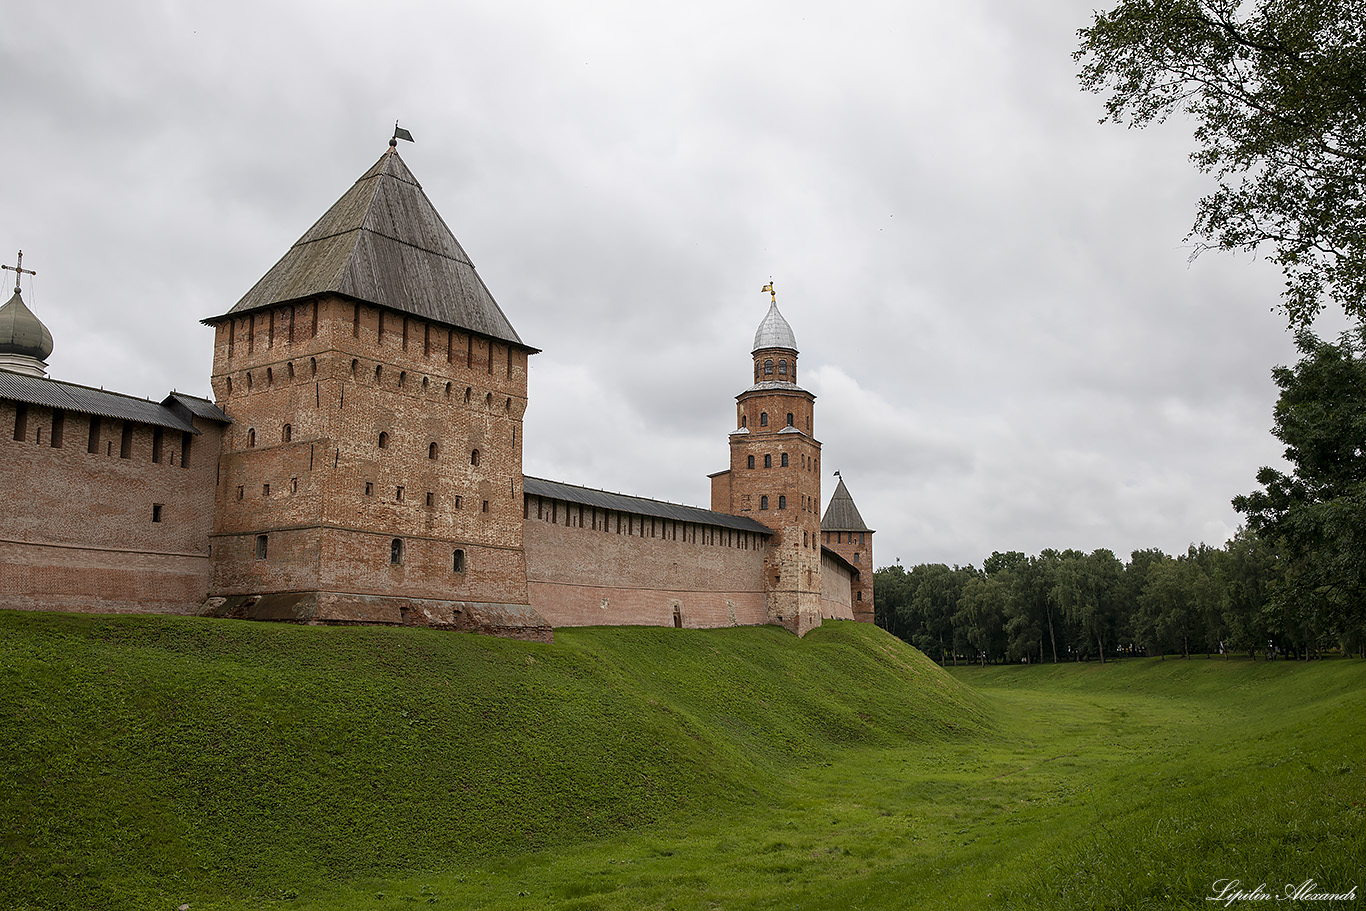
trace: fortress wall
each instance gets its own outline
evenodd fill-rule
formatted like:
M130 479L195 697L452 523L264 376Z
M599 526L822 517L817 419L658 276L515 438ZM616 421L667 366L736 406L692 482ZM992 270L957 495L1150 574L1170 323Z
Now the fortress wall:
M125 611L187 613L199 610L206 596L209 576L209 550L220 427L212 422L195 420L202 433L193 437L187 463L183 468L181 432L162 429L160 462L153 462L154 427L129 421L128 447L124 448L124 421L102 417L93 440L89 415L68 411L60 412L58 446L53 446L54 414L49 408L28 404L23 420L16 422L16 402L2 401L0 411L0 488L6 492L5 521L0 531L0 608L103 612Z
M767 624L763 579L766 539L761 535L719 527L669 520L527 496L523 535L531 606L553 626L650 625L704 628Z
M854 592L858 583L843 564L822 549L821 558L821 614L823 619L854 619L853 602Z

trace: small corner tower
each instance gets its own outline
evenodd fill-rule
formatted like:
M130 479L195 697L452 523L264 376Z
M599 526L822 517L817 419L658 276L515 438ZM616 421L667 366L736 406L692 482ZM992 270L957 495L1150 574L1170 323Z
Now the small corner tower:
M859 570L859 575L853 586L853 615L857 622L874 623L873 584L873 552L872 537L874 533L863 520L841 476L821 521L821 528L825 546L839 554Z
M737 396L737 428L730 435L730 470L713 476L713 510L750 517L774 529L765 563L765 596L769 619L800 635L820 624L821 572L819 522L821 444L813 437L814 395L797 385L797 348L794 332L777 307L772 284L763 289L771 294L770 308L755 333L752 351L754 384Z
M0 370L40 377L46 377L46 360L53 350L53 339L48 329L26 305L21 296L20 280L23 274L35 275L33 271L22 268L22 251L19 251L16 265L0 267L17 273L13 296L0 309Z

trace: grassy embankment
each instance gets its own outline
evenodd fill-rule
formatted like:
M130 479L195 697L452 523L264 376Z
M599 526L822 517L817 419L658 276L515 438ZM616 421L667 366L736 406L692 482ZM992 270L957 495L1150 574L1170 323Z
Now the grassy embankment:
M1118 665L942 671L918 653L871 628L831 623L799 643L780 630L561 630L553 647L420 630L311 628L165 618L100 618L0 613L0 908L220 908L654 908L1205 907L1211 881L1228 876L1276 888L1311 877L1326 887L1366 889L1365 662L1128 661Z

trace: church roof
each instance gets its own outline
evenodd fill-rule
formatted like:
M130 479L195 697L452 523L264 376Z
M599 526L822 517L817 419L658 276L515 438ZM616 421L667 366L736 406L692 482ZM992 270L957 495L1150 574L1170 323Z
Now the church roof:
M228 314L242 313L330 292L527 348L491 295L467 255L393 147L346 192L235 305ZM204 320L210 324L223 316Z
M794 332L790 325L778 310L776 300L771 302L770 309L758 327L754 339L753 351L768 348L785 348L797 352Z
M169 428L186 432L199 433L190 421L169 404L175 399L196 416L229 423L229 418L212 403L204 399L175 393L162 403L50 379L0 370L0 398L46 407Z
M524 480L524 490L526 494L606 509L691 523L717 526L768 535L772 534L772 529L750 518L646 498L614 493L527 476Z
M16 354L35 358L40 361L46 360L53 350L53 339L48 329L24 303L18 287L7 303L0 307L0 354Z
M873 532L866 525L852 499L841 477L831 498L821 522L821 531L850 531Z

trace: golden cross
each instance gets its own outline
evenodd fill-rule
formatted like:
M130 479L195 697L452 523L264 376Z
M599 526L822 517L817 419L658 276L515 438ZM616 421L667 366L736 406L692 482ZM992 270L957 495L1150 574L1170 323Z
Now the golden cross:
M20 293L20 279L23 274L37 275L35 270L26 270L22 268L22 249L17 254L17 265L13 266L5 265L0 265L0 269L16 271L16 279L15 294Z

